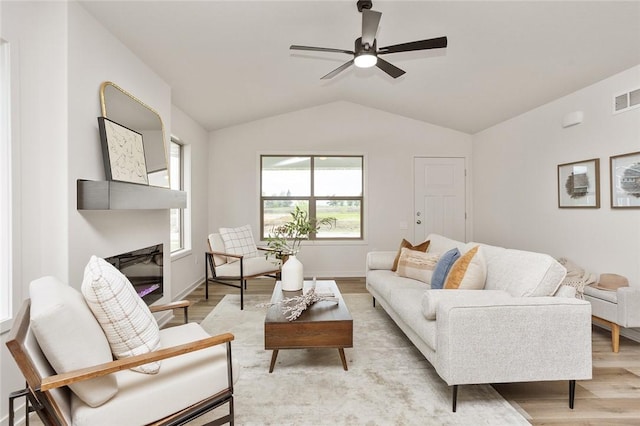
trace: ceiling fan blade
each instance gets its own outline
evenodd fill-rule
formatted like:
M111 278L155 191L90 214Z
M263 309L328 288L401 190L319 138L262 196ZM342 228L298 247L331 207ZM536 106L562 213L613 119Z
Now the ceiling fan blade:
M447 37L439 37L430 39L405 43L379 48L377 54L385 54L421 50L443 48L447 48Z
M314 51L329 52L342 53L354 55L355 53L352 51L340 49L331 48L315 47L309 46L291 45L289 50L295 50Z
M363 9L361 13L362 13L362 44L368 43L371 47L373 45L378 28L382 13L368 9Z
M378 56L376 66L385 72L390 76L394 78L394 79L399 77L405 73L405 71L380 58Z
M352 59L324 76L320 78L323 79L330 79L344 70L350 66L354 63L354 60Z

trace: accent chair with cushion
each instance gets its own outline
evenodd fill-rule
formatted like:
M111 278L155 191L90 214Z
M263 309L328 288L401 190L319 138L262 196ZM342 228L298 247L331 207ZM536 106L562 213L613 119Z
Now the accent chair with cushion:
M80 292L52 277L43 277L30 284L30 299L26 300L16 318L6 343L27 383L27 388L10 394L9 425L14 425L13 400L18 397L27 397L27 412L35 411L45 425L170 425L183 424L219 406L229 403L229 413L210 424L233 423L233 388L234 378L231 353L232 334L227 333L212 337L195 322L157 331L158 347L118 356L114 362L113 345L103 330L104 323L99 322ZM112 313L121 309L130 318L137 315L134 311L143 310L141 318L151 315L149 308L137 306L136 302L109 308L104 304L108 298L98 296L103 309ZM155 339L153 325L139 322L143 327L132 327L133 321L113 326L132 332L129 341L143 341L149 336L137 336L139 330ZM132 369L151 364L153 369L142 369L150 375ZM169 308L185 306L173 303ZM104 264L96 262L97 267L102 268ZM155 306L154 311L162 310Z
M239 288L241 297L240 308L243 309L244 291L247 287L247 280L264 276L278 279L281 268L281 261L276 259L268 259L258 251L263 249L256 246L250 226L246 225L238 228L220 228L218 233L213 233L208 236L209 251L205 253L205 298L209 298L209 282L213 282Z

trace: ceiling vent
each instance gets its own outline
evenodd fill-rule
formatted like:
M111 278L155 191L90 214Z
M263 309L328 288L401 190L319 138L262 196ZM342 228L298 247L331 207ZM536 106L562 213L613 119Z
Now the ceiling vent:
M626 111L636 108L640 107L640 88L634 90L614 96L614 108L613 113L615 114Z

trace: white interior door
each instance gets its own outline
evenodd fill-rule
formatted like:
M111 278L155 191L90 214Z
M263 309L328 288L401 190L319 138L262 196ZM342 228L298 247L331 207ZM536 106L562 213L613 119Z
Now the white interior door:
M425 240L428 234L435 233L460 241L466 241L465 174L465 158L427 158L419 157L414 159L415 200L414 219L414 244Z

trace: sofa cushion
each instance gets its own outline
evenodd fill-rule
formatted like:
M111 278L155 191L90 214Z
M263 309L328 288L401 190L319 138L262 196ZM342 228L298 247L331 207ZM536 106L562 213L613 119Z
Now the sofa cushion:
M429 240L423 242L415 246L405 239L403 239L401 243L393 263L391 270L395 273L397 270L399 259L403 248L407 248L411 250L421 251L422 252L426 252L429 246L430 242Z
M219 228L220 235L224 243L225 251L227 253L239 255L250 258L258 256L257 248L253 237L250 225L246 225L236 228ZM238 261L238 258L228 257L226 262L233 262Z
M158 325L146 304L138 295L132 285L126 277L112 265L100 258L93 255L85 269L82 292L88 305L104 331L114 356L118 358L123 358L148 353L160 348L160 337ZM160 367L160 361L134 367L135 371L150 374L156 374Z
M434 253L426 253L406 248L402 248L398 263L397 272L398 276L415 279L425 283L430 284L433 271L441 255Z
M476 290L484 288L486 278L487 270L484 258L480 246L476 246L470 250L455 261L448 274L444 286L445 289L474 289Z
M453 248L442 255L438 261L434 269L431 280L431 289L443 289L445 280L452 266L455 262L460 256L460 252L458 248Z
M548 254L509 249L505 249L502 253L489 259L487 263L487 278L485 288L505 290L515 297L530 296L550 296L555 294L566 274L566 269Z
M163 360L162 368L157 375L145 375L126 370L115 373L121 388L117 396L97 409L91 409L76 398L72 398L73 426L86 426L141 425L154 422L227 388L228 384L226 356L226 345L223 344ZM197 323L191 323L161 330L161 347L170 347L210 337ZM234 358L233 365L233 381L237 381L239 369Z
M483 303L508 299L512 297L506 292L498 290L484 290L482 291L472 290L442 291L428 290L423 294L422 301L422 313L425 318L429 320L435 320L437 316L437 311L441 302L456 302L462 305L471 305L474 303Z
M53 368L59 374L112 361L112 356L109 344L100 326L78 291L52 277L44 277L30 283L30 293L31 303L30 320L31 328L42 351ZM112 398L118 391L117 381L114 374L73 384L69 386L75 395L90 407L97 407Z
M429 234L426 239L430 241L430 244L428 250L430 252L440 253L444 253L454 248L458 248L461 253L468 251L465 247L467 245L463 242L457 241L438 234Z

